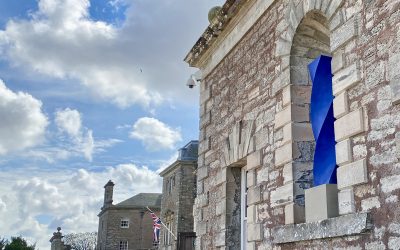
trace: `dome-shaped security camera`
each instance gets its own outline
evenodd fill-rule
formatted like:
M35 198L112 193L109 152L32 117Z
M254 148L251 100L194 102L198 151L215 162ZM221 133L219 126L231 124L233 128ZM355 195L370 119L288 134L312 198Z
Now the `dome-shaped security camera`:
M191 89L197 85L197 83L201 81L201 71L197 71L196 73L191 75L189 79L187 81L186 85Z
M188 80L186 84L191 90L194 86L196 86L197 85L195 79L194 81L193 76L191 76Z

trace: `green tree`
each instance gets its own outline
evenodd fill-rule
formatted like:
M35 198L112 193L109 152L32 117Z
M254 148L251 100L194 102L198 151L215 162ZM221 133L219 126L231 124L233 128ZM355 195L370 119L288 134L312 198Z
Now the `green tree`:
M0 237L0 250L4 250L4 249L8 242L7 239L3 238Z
M35 250L35 244L33 245L28 245L27 241L20 236L18 237L12 237L10 242L9 242L5 245L4 250Z

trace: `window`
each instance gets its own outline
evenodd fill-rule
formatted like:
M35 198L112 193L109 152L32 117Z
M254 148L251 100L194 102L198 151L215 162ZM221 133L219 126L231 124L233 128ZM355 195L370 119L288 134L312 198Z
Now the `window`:
M129 228L129 219L121 219L120 226L122 228Z
M168 245L172 244L172 236L170 232L174 231L173 230L173 213L168 213L165 217L165 224L166 228L163 228L163 241L164 245Z
M244 166L241 171L241 250L246 250L247 236L247 194L248 190L247 185L247 175L246 166Z
M128 241L120 241L119 246L119 250L128 250Z

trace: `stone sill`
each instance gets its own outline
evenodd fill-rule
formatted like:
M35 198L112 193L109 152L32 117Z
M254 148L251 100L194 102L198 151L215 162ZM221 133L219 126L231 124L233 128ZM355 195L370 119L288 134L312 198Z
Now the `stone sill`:
M308 223L286 225L273 228L271 233L273 237L273 243L278 244L303 241L336 237L356 235L365 233L372 229L372 221L369 213L355 213L353 214L345 215L328 219L326 220Z

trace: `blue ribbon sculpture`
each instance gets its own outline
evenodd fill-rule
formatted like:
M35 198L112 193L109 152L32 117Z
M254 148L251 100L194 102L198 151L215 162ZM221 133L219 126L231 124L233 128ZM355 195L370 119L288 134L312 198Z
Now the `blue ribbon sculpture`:
M321 55L311 63L308 65L312 81L311 108L310 114L313 133L316 142L315 149L313 170L314 180L314 186L326 184L337 184L336 171L337 168L336 163L335 148L334 123L335 119L333 113L333 97L332 86L331 57Z

